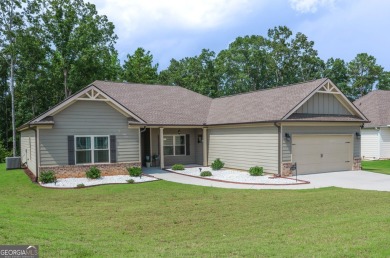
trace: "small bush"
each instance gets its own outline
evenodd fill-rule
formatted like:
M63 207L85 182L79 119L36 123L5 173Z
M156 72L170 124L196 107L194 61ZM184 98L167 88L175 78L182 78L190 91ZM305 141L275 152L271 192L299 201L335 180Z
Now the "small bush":
M1 141L0 142L0 163L4 163L5 162L5 158L8 157L12 157L12 151L10 151L6 150L6 149L3 145Z
M253 176L262 176L263 174L263 167L255 166L256 167L251 167L249 170L250 175Z
M85 188L85 186L82 182L81 184L79 184L78 183L77 188Z
M215 170L219 170L224 167L225 164L218 158L211 164L212 169Z
M128 170L130 176L133 177L141 177L142 173L142 168L140 167L130 167L126 170Z
M172 170L184 170L184 168L185 170L184 165L180 164L175 164L172 166Z
M200 176L205 177L212 176L212 173L209 171L204 171L200 173Z
M125 180L128 182L126 183L133 184L135 183L134 179Z
M44 171L40 173L39 177L39 181L43 183L44 184L51 183L55 183L57 181L54 171L50 170L48 171Z
M86 177L90 179L97 179L101 177L101 171L96 167L92 167L87 171L86 172Z

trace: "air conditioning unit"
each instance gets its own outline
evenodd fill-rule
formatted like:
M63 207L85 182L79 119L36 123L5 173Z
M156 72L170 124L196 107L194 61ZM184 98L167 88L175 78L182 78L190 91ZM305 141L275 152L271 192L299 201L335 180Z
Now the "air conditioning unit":
M12 169L16 169L21 168L21 158L19 157L6 157L6 170Z

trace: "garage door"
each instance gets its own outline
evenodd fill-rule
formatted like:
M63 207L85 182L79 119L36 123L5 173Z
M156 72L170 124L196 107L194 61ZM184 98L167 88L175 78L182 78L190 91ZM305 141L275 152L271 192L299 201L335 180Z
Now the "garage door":
M352 135L292 135L292 160L297 163L298 174L306 174L351 170L353 165L352 156L352 151L353 141Z

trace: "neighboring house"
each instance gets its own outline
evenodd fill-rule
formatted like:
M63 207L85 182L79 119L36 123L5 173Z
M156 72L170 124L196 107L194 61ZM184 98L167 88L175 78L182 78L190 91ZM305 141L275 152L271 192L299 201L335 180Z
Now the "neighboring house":
M390 91L380 90L376 90L362 97L354 102L355 106L365 114L370 121L370 123L366 123L361 131L361 155L363 159L390 159Z
M127 173L125 167L138 166L145 162L146 157L159 157L153 160L153 165L163 168L176 163L210 165L216 158L220 158L227 167L246 170L253 166L262 166L266 172L282 175L289 175L291 165L297 162L298 174L360 169L360 129L367 120L364 116L340 91L329 79L321 79L303 83L212 99L178 86L166 86L96 81L51 109L20 127L21 135L21 159L35 175L44 170L54 170L58 177L75 176L84 176L84 171L92 165L100 167L104 175Z

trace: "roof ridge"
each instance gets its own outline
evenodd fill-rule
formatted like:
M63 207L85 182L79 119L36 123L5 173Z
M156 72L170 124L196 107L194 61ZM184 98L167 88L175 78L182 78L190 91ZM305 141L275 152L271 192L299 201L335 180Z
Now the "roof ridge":
M290 84L286 84L270 88L267 88L255 90L247 92L238 93L230 95L223 96L215 98L215 99L219 99L231 97L248 94L265 91L278 89L282 88L291 87L304 84L307 83L323 80L324 81L328 79L329 78L325 77L324 78L309 80L307 81Z

